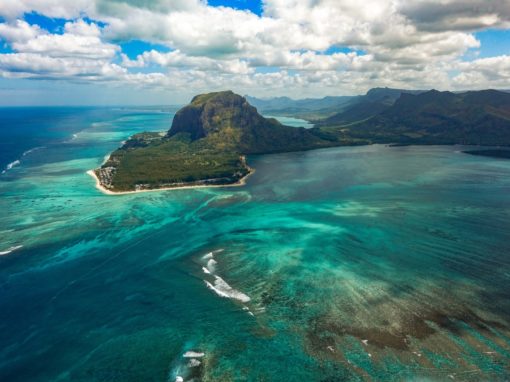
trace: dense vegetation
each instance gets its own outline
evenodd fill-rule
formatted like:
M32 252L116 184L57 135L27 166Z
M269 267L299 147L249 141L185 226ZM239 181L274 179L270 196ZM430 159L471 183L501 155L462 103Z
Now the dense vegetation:
M148 134L139 134L132 137L119 149L112 153L109 159L98 171L98 175L102 176L102 185L114 191L125 191L139 189L149 189L165 187L175 187L184 185L219 184L227 184L234 183L248 174L249 170L242 157L233 152L210 149L200 141L192 142L185 133L169 138L164 138L160 136L155 139L147 139ZM107 176L112 172L111 178Z
M457 144L480 145L510 145L510 94L494 90L476 91L461 93L441 92L433 90L416 94L404 93L391 105L371 116L357 121L349 120L344 117L345 123L330 120L325 120L320 124L321 128L330 131L341 131L345 136L377 143L420 144ZM342 114L349 116L358 114L355 108L350 115L348 110Z

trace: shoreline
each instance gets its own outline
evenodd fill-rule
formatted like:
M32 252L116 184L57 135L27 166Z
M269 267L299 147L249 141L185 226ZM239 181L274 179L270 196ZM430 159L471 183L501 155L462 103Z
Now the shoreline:
M85 172L94 179L96 183L94 187L103 193L103 194L112 196L142 193L149 192L166 191L170 191L186 189L211 188L236 187L240 187L246 185L246 181L248 177L252 175L256 170L248 166L247 167L250 172L236 182L230 184L206 185L202 185L184 184L181 186L164 187L158 188L148 189L129 191L117 191L119 192L112 191L102 186L102 185L94 170L89 170Z

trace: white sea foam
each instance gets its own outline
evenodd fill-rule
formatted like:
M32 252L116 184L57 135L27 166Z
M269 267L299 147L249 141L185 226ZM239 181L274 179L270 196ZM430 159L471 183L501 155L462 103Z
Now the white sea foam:
M243 306L243 311L246 311L249 315L254 316L255 316L253 312L246 306Z
M207 268L210 274L214 273L216 269L217 261L216 261L212 258L210 258L207 264Z
M35 147L26 151L22 154L23 157L33 152L41 149L45 147L43 146L39 146L41 147Z
M202 267L203 272L207 274L211 274L211 273L206 267Z
M213 258L213 254L214 253L210 252L208 253L202 257L202 258L206 260L206 259L210 259Z
M212 290L221 297L238 300L245 303L250 301L251 299L250 297L243 293L234 289L226 282L219 276L214 276L215 278L214 285L204 280L207 287Z
M19 160L15 160L7 165L6 168L2 171L2 175L3 174L10 170L14 167L20 165L21 162Z
M205 353L201 352L188 351L184 353L183 357L186 358L200 358L205 356Z
M190 368L196 367L200 366L201 362L199 360L192 358L189 362L187 366Z
M6 250L0 252L0 256L9 254L10 253L24 246L20 245L17 245L19 246L13 246L9 248Z
M179 376L176 376L175 382L184 382L184 381L183 377Z

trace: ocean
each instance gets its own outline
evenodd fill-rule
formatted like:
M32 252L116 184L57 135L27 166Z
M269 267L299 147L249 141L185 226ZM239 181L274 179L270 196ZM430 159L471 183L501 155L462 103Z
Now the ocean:
M449 381L502 381L510 379L510 160L464 155L462 146L423 146L391 147L383 145L332 148L312 151L248 157L250 166L257 170L242 187L164 191L116 196L102 195L86 171L101 165L105 156L135 132L168 130L174 111L166 108L104 108L0 108L0 244L0 381L8 381L210 381Z

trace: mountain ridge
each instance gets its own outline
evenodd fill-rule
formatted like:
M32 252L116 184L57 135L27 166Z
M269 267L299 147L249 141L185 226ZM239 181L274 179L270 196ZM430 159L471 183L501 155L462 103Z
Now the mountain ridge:
M490 89L481 91L471 91L463 93L457 93L433 90L415 95L411 94L403 94L390 108L371 118L349 127L349 134L359 138L364 137L380 143L395 141L399 143L433 144L502 145L510 145L510 94Z

